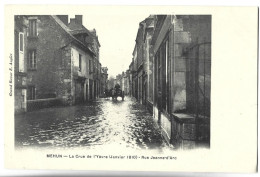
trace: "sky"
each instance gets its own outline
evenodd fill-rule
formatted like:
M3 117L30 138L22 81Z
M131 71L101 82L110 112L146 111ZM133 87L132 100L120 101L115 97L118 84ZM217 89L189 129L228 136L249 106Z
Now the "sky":
M130 14L118 14L114 13L108 14L98 13L100 14L86 13L83 14L83 24L87 29L91 30L95 27L101 47L100 48L100 61L103 67L108 67L108 75L114 77L119 74L128 69L130 64L132 60L132 54L134 49L137 32L139 25L139 23L149 16L149 14L141 14L135 15L134 13ZM74 15L82 15L80 14L74 14L69 16L69 18L74 18Z

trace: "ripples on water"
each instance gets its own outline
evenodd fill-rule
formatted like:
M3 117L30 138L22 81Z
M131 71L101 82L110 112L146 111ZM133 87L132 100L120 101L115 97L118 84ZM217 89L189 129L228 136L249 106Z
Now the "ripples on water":
M101 99L99 101L82 105L59 108L50 108L28 113L23 115L16 115L15 121L16 129L15 133L17 147L31 146L44 147L61 147L65 148L82 147L88 147L93 148L108 144L115 143L121 146L139 149L156 148L166 146L161 136L160 130L156 126L151 114L148 113L143 106L128 98L124 101L120 100L116 101Z

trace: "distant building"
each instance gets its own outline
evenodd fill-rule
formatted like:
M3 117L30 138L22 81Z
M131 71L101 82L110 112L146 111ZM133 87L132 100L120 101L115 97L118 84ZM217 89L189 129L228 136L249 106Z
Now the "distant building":
M92 36L92 46L94 50L95 54L93 65L94 65L93 80L94 78L94 97L97 98L99 97L100 93L100 89L101 73L101 64L99 58L99 51L100 45L97 34L96 35L96 31L94 28L91 32Z
M137 45L135 45L133 53L132 52L133 57L132 62L133 62L132 69L132 91L133 97L135 97L138 101L138 92L139 94L138 87L138 82L137 67Z
M114 88L115 84L115 78L114 77L110 77L108 80L107 85L108 85L108 89Z
M150 110L152 109L152 98L153 92L152 87L153 89L152 71L149 69L152 69L153 64L152 63L153 55L153 51L151 47L151 39L153 34L154 24L154 20L153 16L150 16L138 24L140 25L139 26L136 38L136 42L135 47L133 53L133 63L131 66L131 75L133 84L132 93L135 98L142 104L149 104ZM150 95L149 93L150 90Z
M133 96L133 62L131 62L131 64L129 66L129 71L128 69L129 73L129 95L132 96Z
M104 96L104 93L107 88L108 90L108 68L106 67L102 67L101 69L101 73L100 88L101 92L100 93L101 96Z
M144 65L143 68L143 92L144 96L143 97L143 103L147 105L147 107L151 113L153 110L153 94L154 96L153 89L153 66L154 68L153 59L154 55L153 54L153 48L151 44L152 39L154 31L154 17L155 16L151 15L149 17L145 19L144 33L143 40L144 46L143 51L144 49L143 60Z

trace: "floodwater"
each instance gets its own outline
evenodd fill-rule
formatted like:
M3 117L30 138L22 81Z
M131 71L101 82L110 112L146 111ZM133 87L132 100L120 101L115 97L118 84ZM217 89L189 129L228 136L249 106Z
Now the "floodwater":
M98 146L113 144L120 146L141 149L152 149L165 147L166 144L162 137L161 132L150 113L146 110L144 106L138 103L134 100L128 97L127 96L123 102L120 98L116 101L103 98L91 103L67 107L48 108L26 113L26 114L15 116L15 143L17 148L32 147L59 147L66 148L83 147L94 148Z

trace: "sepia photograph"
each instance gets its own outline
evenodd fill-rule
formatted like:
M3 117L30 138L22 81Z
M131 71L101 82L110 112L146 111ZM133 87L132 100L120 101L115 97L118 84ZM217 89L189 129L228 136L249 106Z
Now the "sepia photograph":
M131 148L151 148L192 149L198 147L210 147L210 99L211 77L211 15L150 15L135 25L137 29L128 32L136 34L133 38L121 36L112 36L108 34L116 28L111 27L109 31L104 32L97 27L89 30L84 24L89 20L82 15L76 15L72 17L68 15L15 15L14 19L15 49L14 73L15 130L15 142L17 148L36 147L63 147L67 148L80 147L92 148L112 143ZM127 24L137 22L139 19L130 18L127 23L117 24L108 23L114 27L121 25L119 31L129 28ZM132 48L123 48L126 42L134 44ZM118 54L109 55L106 51L118 51ZM109 19L113 22L118 20ZM93 24L96 20L92 18Z
M253 173L257 172L257 69L258 7L139 6L57 5L10 5L5 5L5 35L4 58L5 86L4 149L4 163L6 169L41 170L81 170L103 172L109 171L154 172L214 172Z

